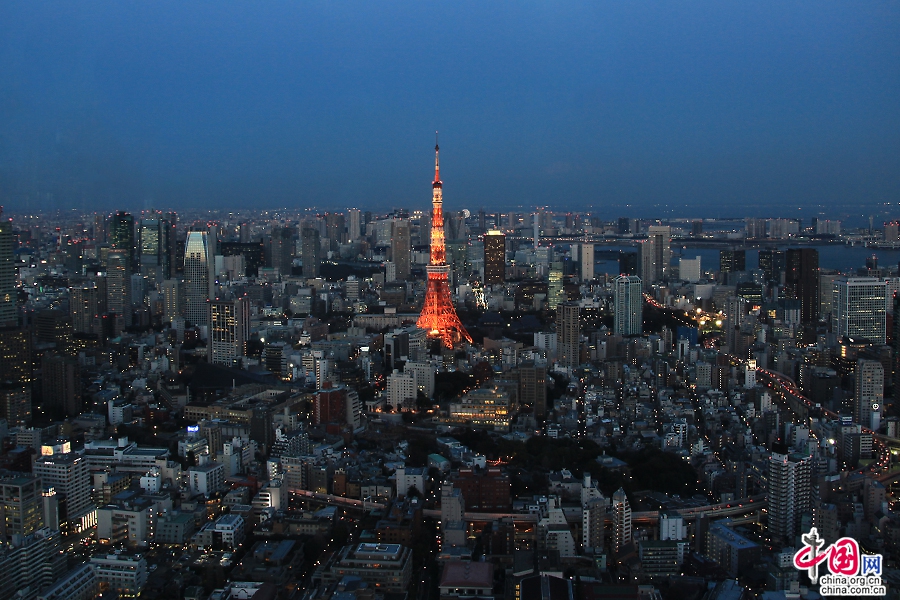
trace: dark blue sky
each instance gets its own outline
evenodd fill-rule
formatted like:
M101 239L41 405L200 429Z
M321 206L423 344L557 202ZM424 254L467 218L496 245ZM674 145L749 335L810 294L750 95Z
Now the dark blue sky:
M44 2L7 0L0 4L0 198L10 208L214 207L429 207L433 130L440 129L447 208L547 205L561 210L591 208L609 216L663 214L739 216L758 213L788 214L821 204L838 212L900 200L900 5L896 2L571 2L561 6L547 2Z

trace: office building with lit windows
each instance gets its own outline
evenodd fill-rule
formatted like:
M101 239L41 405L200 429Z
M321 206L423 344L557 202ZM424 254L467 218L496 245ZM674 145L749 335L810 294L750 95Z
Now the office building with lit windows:
M240 298L232 300L216 300L209 303L208 359L210 363L231 366L238 359L246 355L247 343L250 332L250 304L248 298Z
M834 281L832 299L832 329L838 337L844 336L857 339L864 339L874 344L882 345L886 343L886 332L888 287L886 281L868 277L842 277Z
M480 388L469 391L459 402L450 403L448 422L465 425L472 427L493 429L499 431L508 431L510 423L510 400L508 394L498 389Z
M185 317L193 325L198 326L207 325L209 313L208 304L210 298L209 293L209 249L207 232L197 231L192 231L188 233L185 249L185 258L184 267L185 281L184 285L185 295Z
M622 275L616 278L613 283L614 289L614 333L618 335L640 335L643 330L643 308L642 285L641 279L635 276Z
M483 237L484 249L484 284L486 285L503 283L505 281L506 259L505 247L506 243L506 236L501 232L496 230L492 230L485 233Z

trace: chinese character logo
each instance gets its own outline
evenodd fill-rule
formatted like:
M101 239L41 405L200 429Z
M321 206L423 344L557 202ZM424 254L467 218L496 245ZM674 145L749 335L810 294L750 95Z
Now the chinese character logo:
M817 528L813 527L808 534L802 536L803 548L796 552L793 559L794 566L799 570L806 570L813 585L818 582L819 575L818 570L819 564L827 561L828 570L834 575L854 576L858 574L865 576L872 575L880 577L881 573L881 555L861 555L856 539L845 537L823 548L825 540L818 535Z

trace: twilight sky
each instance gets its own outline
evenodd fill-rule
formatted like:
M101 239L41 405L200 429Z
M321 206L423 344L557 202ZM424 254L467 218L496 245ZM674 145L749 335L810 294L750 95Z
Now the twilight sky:
M0 202L11 209L193 207L429 208L434 131L440 129L445 200L448 209L549 206L558 209L593 209L605 216L733 216L853 211L900 201L900 8L897 1L771 1L403 2L201 2L197 1L53 2L6 0L0 4Z

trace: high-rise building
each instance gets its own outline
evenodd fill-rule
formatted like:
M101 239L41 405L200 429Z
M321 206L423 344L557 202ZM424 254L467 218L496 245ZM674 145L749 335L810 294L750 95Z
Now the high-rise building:
M396 266L396 279L400 281L405 281L409 279L410 275L410 256L411 252L410 239L410 231L409 220L405 219L395 219L393 222L393 228L391 241L392 261Z
M595 245L592 243L582 243L579 247L579 272L581 281L592 281L595 277Z
M61 309L50 308L37 311L33 321L33 331L38 342L53 343L59 351L71 352L72 330L71 316Z
M304 277L309 278L319 277L321 260L321 251L320 238L318 229L308 226L304 226L301 233L301 249L302 271Z
M349 242L354 242L359 239L361 232L361 213L360 209L352 208L348 210L349 215L348 236Z
M198 326L208 325L209 282L209 269L208 264L210 260L207 232L199 231L190 231L187 236L185 251L184 271L185 275L185 317L192 324Z
M641 261L641 279L648 284L666 279L669 274L671 259L671 228L667 226L649 226L648 231L648 239L640 245Z
M632 513L629 502L623 488L619 488L613 495L612 500L613 524L613 539L614 549L617 554L622 552L625 546L633 541L632 520Z
M613 283L614 289L614 333L618 335L640 335L643 330L643 316L642 309L643 303L641 279L635 276L627 276L623 275L616 278Z
M0 540L6 543L12 543L16 536L21 537L30 535L44 526L43 515L42 485L40 479L32 474L4 471L0 471Z
M795 248L788 249L786 257L785 290L786 297L799 300L801 305L801 324L806 325L813 325L818 321L820 304L819 297L819 278L818 251L813 248Z
M528 362L523 364L518 368L519 380L519 390L518 399L519 403L532 406L535 417L542 418L546 417L547 408L546 367L541 365L537 365L533 362Z
M439 171L439 146L435 145L435 177L433 183L430 262L426 269L427 273L426 296L417 324L419 328L425 330L430 337L440 337L445 347L451 348L463 339L471 342L471 338L459 319L451 299L448 281L449 277L449 268L446 263L442 193L442 184Z
M172 322L177 317L183 316L185 306L184 297L184 287L183 282L179 279L166 279L162 285L162 290L164 305L164 322Z
M0 417L5 418L10 426L14 426L29 425L32 420L32 391L30 385L14 384L0 381Z
M93 241L97 244L105 244L107 241L107 228L106 217L101 214L94 214L92 236Z
M108 312L121 316L126 327L132 324L131 264L127 255L123 252L115 252L109 254L107 258L107 298L106 303Z
M551 264L548 274L548 288L547 301L549 310L558 310L559 305L567 300L565 293L563 277L564 279L563 267L562 263L557 261Z
M853 403L854 413L854 421L861 426L878 430L880 423L881 408L884 398L884 383L885 375L883 366L879 361L860 359L857 363L855 374L855 391Z
M81 284L70 287L69 292L69 305L73 331L77 333L94 334L98 333L101 303L100 290L95 281L88 281Z
M742 249L732 249L720 249L720 273L725 274L735 272L746 271L746 251Z
M731 296L726 299L725 306L725 314L726 318L724 322L725 336L725 341L730 353L734 353L737 346L737 338L739 337L743 321L748 312L748 303L745 298L736 296Z
M580 320L580 308L578 304L573 302L566 302L559 305L557 309L557 348L560 365L566 368L575 368L580 362L580 335L581 331Z
M117 211L110 219L108 236L111 248L118 253L125 257L129 270L134 269L135 253L136 248L135 239L135 230L134 218L131 214L121 211Z
M428 399L433 398L435 381L435 370L430 362L422 362L410 360L404 366L404 372L414 376L418 390Z
M832 329L836 335L865 340L877 345L886 344L887 295L888 291L887 282L873 277L843 277L835 280L833 286L832 313Z
M608 500L602 496L588 500L582 507L582 538L583 548L586 554L594 552L602 552L605 541L605 527L608 510Z
M485 233L483 237L484 249L484 285L499 284L505 282L506 259L506 236L500 231L496 230L492 230Z
M694 283L698 283L700 280L702 272L700 255L692 259L691 258L681 257L679 260L679 279L686 282Z
M274 227L271 234L271 261L270 266L277 269L280 275L285 276L290 276L292 270L294 250L295 246L294 241L294 230L290 227Z
M209 303L210 314L209 319L208 355L210 363L230 366L238 359L246 355L247 343L250 332L250 304L248 298L244 297L232 300L214 300Z
M0 327L14 326L18 325L16 282L14 255L14 241L11 220L2 219L2 207L0 207Z
M771 536L793 542L794 537L799 531L802 516L811 511L811 460L807 457L795 454L791 455L773 452L768 463L768 531Z
M61 499L60 504L60 521L65 522L67 531L72 532L82 531L96 524L96 510L91 501L91 481L87 463L85 457L74 453L43 455L34 462L33 473L40 478L45 490L52 488Z
M50 413L53 418L59 419L77 417L83 410L82 395L81 374L79 365L76 359L57 354L51 353L43 356L41 366L42 372L41 376L44 406Z
M168 223L165 219L157 218L147 218L141 219L139 228L140 238L139 253L140 273L154 283L158 283L171 276L170 260L170 248L168 237L171 231Z
M893 378L894 402L900 402L900 296L894 298L893 339L893 355L894 359L893 366Z
M325 213L325 225L326 237L329 249L333 251L337 251L340 245L346 240L345 229L345 216L341 213Z
M763 270L766 281L780 284L786 268L786 256L784 251L775 249L768 250L764 249L759 251L758 265L761 270Z
M164 214L164 222L167 229L165 236L167 258L169 278L177 272L183 270L183 261L178 262L178 247L177 228L178 218L176 212L171 211Z
M388 403L397 410L406 409L404 410L414 410L418 392L418 388L414 374L410 373L404 373L394 368L392 373L387 377L386 392Z
M7 381L14 385L30 385L32 381L31 355L32 351L31 336L27 329L12 327L0 327L0 372L4 381Z
M62 577L65 572L67 558L62 549L59 532L44 528L18 540L14 545L0 547L0 598L6 599L19 598L44 598L48 587ZM66 594L65 599L80 597ZM42 596L37 596L38 591L42 592ZM20 595L19 592L28 592Z

